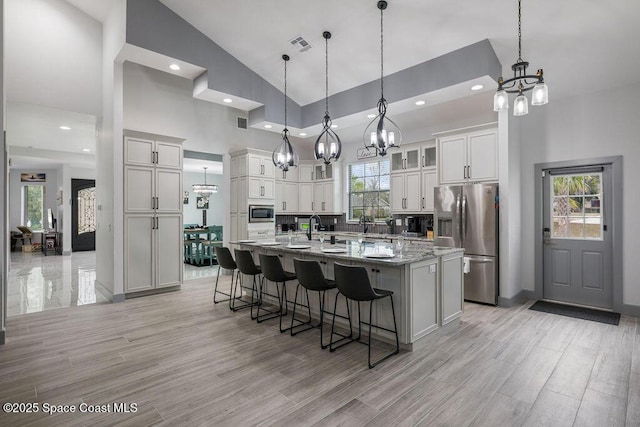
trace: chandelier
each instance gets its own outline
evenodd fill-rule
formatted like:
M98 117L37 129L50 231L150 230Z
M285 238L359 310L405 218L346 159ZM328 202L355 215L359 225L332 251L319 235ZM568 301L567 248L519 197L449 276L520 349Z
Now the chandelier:
M548 103L548 88L544 82L543 75L543 69L539 69L535 75L527 75L527 68L530 64L522 59L521 48L521 0L518 0L518 58L516 63L511 66L514 73L512 78L505 80L501 77L498 80L498 88L494 98L494 111L501 111L509 108L508 93L518 93L518 96L515 98L513 116L520 116L528 114L528 100L523 93L532 90L531 105L543 105Z
M281 57L284 61L284 128L282 134L283 142L273 151L272 158L274 165L284 171L288 171L290 167L297 167L299 162L297 152L296 154L288 138L289 131L287 127L287 62L291 58L286 54Z
M197 194L207 199L211 196L218 191L218 186L213 184L207 184L206 175L207 166L203 167L204 171L204 184L192 184L192 191Z
M381 67L381 76L380 80L381 88L381 97L377 104L378 115L371 121L365 130L363 137L364 145L367 150L374 148L380 156L385 156L389 148L397 148L401 141L401 133L399 127L392 120L387 117L387 102L384 96L383 75L383 10L387 8L387 1L378 1L377 6L380 11L380 23Z
M331 38L331 33L327 31L322 33L325 40L325 113L322 124L323 126L322 130L315 143L314 149L314 153L316 160L322 159L327 166L332 160L334 161L338 160L340 156L342 147L340 138L338 136L331 128L332 121L329 114L328 101L328 39Z

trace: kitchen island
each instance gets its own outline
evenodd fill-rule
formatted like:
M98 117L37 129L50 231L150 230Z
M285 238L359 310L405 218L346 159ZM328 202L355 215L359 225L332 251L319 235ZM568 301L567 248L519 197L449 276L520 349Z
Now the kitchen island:
M334 263L365 266L373 287L394 292L393 299L400 342L403 348L410 350L419 348L425 344L429 334L461 317L463 310L463 249L435 247L429 244L412 242L399 251L397 246L383 242L365 242L361 245L356 241L348 240L343 244L330 244L298 237L290 242L286 236L269 241L241 241L231 242L232 247L250 250L258 265L260 253L279 255L285 270L294 272L293 258L316 260L320 263L326 278L334 279ZM373 323L389 329L393 328L392 310L388 301L379 301L374 304ZM391 333L374 329L372 333L374 337L387 342L395 342ZM326 310L333 312L335 291L327 294ZM347 315L345 301L341 296L338 300L338 314ZM361 304L361 319L368 319L368 304ZM291 299L295 292L295 281L288 283L287 293ZM312 313L318 315L317 299L311 299ZM347 322L337 317L336 321L345 326ZM303 302L303 295L299 295L299 302ZM357 315L353 327L357 328ZM317 297L311 293L312 298Z

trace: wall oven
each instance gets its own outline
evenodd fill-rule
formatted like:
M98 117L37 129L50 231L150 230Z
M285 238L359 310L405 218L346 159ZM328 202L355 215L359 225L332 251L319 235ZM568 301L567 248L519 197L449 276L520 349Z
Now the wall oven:
M275 222L275 211L273 205L249 205L249 223L268 222Z

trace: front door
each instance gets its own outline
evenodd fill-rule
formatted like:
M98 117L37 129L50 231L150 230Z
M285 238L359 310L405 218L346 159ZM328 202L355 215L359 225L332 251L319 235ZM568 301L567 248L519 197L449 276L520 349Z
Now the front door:
M95 232L96 228L95 195L95 180L72 179L72 187L71 191L72 205L72 251L91 251L95 250Z
M545 299L609 309L613 307L612 237L610 231L612 225L607 222L612 216L611 165L592 167L545 170L543 181L543 270L543 295Z

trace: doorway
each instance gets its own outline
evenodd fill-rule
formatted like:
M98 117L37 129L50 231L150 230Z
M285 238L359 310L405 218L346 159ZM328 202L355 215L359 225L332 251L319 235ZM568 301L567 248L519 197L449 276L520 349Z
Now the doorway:
M536 271L535 298L593 307L620 312L623 308L622 299L622 156L539 164L535 166L537 176L542 178L536 181L535 203L536 207Z
M72 179L71 188L72 210L71 214L72 238L72 251L95 251L95 246L96 216L95 211L95 180L77 179Z

